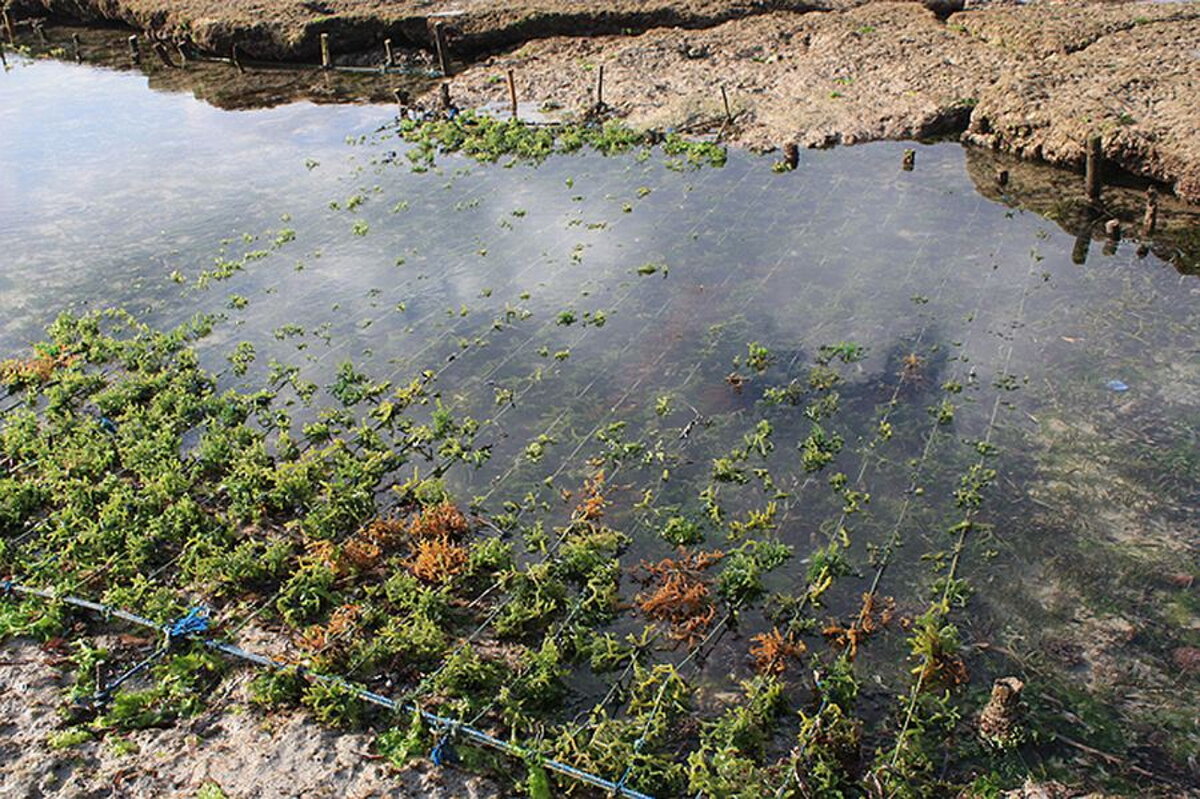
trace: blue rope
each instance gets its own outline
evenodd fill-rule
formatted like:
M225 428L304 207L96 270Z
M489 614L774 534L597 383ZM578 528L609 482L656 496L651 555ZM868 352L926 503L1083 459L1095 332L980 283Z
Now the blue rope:
M204 605L193 606L183 617L164 627L168 640L172 641L179 638L206 633L209 627L209 611Z
M459 760L451 745L455 729L456 728L452 728L441 736L431 751L429 758L433 764L440 767L447 763L451 763Z
M362 700L396 712L418 712L427 723L448 730L434 748L440 760L437 765L455 760L450 744L453 737L459 735L477 744L493 748L511 756L524 759L530 752L523 747L497 738L483 731L408 703L400 703L385 696L357 686L340 677L322 674L212 639L203 639L204 646L220 653L264 667L278 670L291 668L315 681L338 685L352 692ZM119 618L135 625L165 631L168 642L104 690L108 692L165 653L173 640L203 633L209 629L209 611L202 606L193 607L186 615L164 627L147 618L105 605L71 596L58 596L52 592L4 581L0 585L5 591L40 597ZM629 774L624 775L620 782L613 782L560 761L547 759L541 762L544 768L626 799L655 799L651 796L624 786ZM639 739L635 751L644 743Z
M98 703L105 702L119 686L143 671L168 652L173 644L179 639L203 633L208 630L208 609L203 606L194 606L182 617L163 627L166 637L164 643L147 657L94 693L93 700ZM107 619L111 614L112 609L107 606L102 606L102 614Z

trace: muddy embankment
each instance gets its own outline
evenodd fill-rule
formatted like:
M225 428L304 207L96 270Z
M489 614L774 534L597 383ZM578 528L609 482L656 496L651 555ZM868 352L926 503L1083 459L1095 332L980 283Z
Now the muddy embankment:
M446 24L456 65L451 88L460 107L507 101L506 70L513 70L522 108L580 112L595 106L601 65L606 112L633 125L716 130L730 143L766 150L791 141L814 147L876 139L960 135L968 142L1028 159L1081 168L1088 137L1099 134L1107 161L1134 175L1162 183L1187 202L1200 203L1200 3L1098 2L991 4L955 11L962 1L874 2L867 0L669 0L587 3L576 0L462 0L455 2L361 0L263 1L252 5L211 0L8 0L14 16L119 23L167 37L188 37L201 49L226 55L234 43L251 58L316 62L321 32L330 34L337 59L345 63L380 63L383 39L429 54L434 22ZM733 121L727 121L721 87L725 88Z
M207 789L209 796L302 797L320 799L339 797L426 797L430 799L498 799L502 792L490 779L451 769L440 769L418 760L400 770L372 751L373 735L327 728L303 714L284 712L262 715L248 699L246 672L230 674L214 691L209 708L185 721L80 740L62 739L60 711L64 694L75 681L69 647L59 638L40 646L24 638L0 644L0 797L195 797ZM115 635L98 638L98 644L130 657L150 642Z

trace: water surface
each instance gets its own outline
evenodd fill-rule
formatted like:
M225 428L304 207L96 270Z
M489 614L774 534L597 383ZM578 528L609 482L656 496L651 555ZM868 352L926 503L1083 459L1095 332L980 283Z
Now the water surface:
M802 588L806 558L842 525L850 529L856 570L826 597L830 616L849 613L875 576L877 547L900 544L879 583L904 614L920 612L955 540L947 530L961 515L952 493L973 463L998 472L958 568L976 592L961 622L970 642L988 647L972 660L978 686L1014 665L989 651L1049 653L1050 670L1102 692L1130 685L1197 698L1195 675L1176 674L1171 652L1200 642L1193 591L1163 576L1195 573L1200 524L1200 350L1196 309L1200 283L1131 241L1092 246L1080 265L1076 239L1046 219L978 194L966 167L973 154L954 144L917 145L917 169L899 169L904 144L884 143L803 154L798 171L775 175L766 158L733 151L724 168L691 168L661 154L560 156L539 165L486 165L444 156L430 172L411 172L387 106L294 104L260 111L223 111L185 95L147 91L145 77L46 61L20 61L0 78L0 350L21 353L60 310L119 305L163 326L205 310L228 316L200 347L229 385L261 383L274 359L325 386L343 363L400 385L432 369L442 403L477 419L492 456L482 467L449 474L456 493L492 514L531 496L565 519L563 492L576 492L603 458L615 491L612 521L634 536L629 563L674 551L656 532L672 514L704 519L701 491L712 486L733 519L775 502L775 536L795 548L795 560L770 577L775 591ZM798 447L814 430L803 404L770 403L770 389L806 388L823 345L861 344L866 358L840 367L839 410L822 424L846 443L825 471L805 472ZM745 639L764 623L752 613L737 633L718 640L704 673L717 689L749 671ZM904 690L901 631L863 655L881 698ZM1170 741L1151 744L1168 760L1181 757L1196 722L1122 707L1135 737L1165 723ZM714 467L765 419L773 448L748 459L734 479L714 479ZM838 472L871 499L849 515L827 479ZM253 343L257 358L247 375L233 375L224 358L240 340ZM195 281L220 259L245 262L228 280ZM1103 639L1115 619L1134 627L1136 635ZM752 344L770 352L761 372L746 360ZM733 544L709 524L709 545Z

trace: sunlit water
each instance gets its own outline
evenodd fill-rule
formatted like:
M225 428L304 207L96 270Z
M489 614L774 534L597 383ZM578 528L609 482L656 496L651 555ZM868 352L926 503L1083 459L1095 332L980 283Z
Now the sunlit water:
M875 576L868 545L902 544L879 582L905 613L921 611L934 578L930 564L950 554L957 482L988 442L999 450L985 462L998 472L958 568L978 592L961 620L972 640L1038 647L1041 635L1107 613L1133 618L1142 633L1128 646L1167 669L1172 648L1197 644L1197 616L1160 579L1167 572L1193 573L1198 539L1200 376L1196 307L1200 284L1126 242L1107 252L1095 241L1084 266L1071 262L1075 241L1047 220L981 197L965 172L966 151L954 144L918 146L915 171L901 171L901 143L805 153L795 173L774 174L767 159L733 151L725 168L677 169L657 150L647 158L576 155L507 168L447 156L429 173L410 172L400 143L376 131L393 120L385 106L294 106L227 113L183 95L147 92L144 78L52 62L22 62L0 77L0 344L5 353L21 353L60 310L122 305L160 326L206 311L229 315L201 348L229 384L263 381L271 358L301 367L304 378L326 385L343 361L398 385L431 368L443 404L480 420L490 461L449 475L459 495L494 513L530 493L565 516L561 491L577 491L610 441L637 442L655 457L609 464L614 521L635 538L629 563L672 551L655 533L669 514L703 517L700 497L713 468L762 418L771 422L773 451L746 462L746 484L716 483L732 518L775 500L778 538L796 547L796 559L770 578L773 590L801 588L805 559L843 524L850 530L859 574L841 580L827 599L831 615L852 609ZM841 409L822 424L847 444L823 473L804 473L796 446L813 428L798 406L765 404L766 388L805 384L821 345L861 343L867 359L842 368ZM760 621L717 643L711 676L746 673L745 638ZM272 251L225 281L191 285L217 259L256 250ZM863 511L846 516L827 478L838 471L871 496ZM245 339L258 355L246 377L232 376L223 357ZM751 342L770 350L770 365L761 375L745 363ZM899 636L864 657L895 660ZM939 421L930 408L947 398L954 418ZM901 675L885 671L883 693L901 690ZM709 544L725 546L723 533L709 528ZM881 419L895 430L889 441L879 437Z

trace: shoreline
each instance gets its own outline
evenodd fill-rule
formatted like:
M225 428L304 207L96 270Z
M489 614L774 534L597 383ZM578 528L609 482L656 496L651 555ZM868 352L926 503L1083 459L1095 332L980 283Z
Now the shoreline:
M945 4L933 11L916 2L739 4L677 0L647 6L620 2L586 14L568 0L539 0L502 8L481 0L469 0L449 25L453 65L450 83L455 102L464 108L509 102L508 70L523 108L548 109L570 118L584 115L601 99L606 115L636 128L723 128L724 142L762 152L793 143L805 148L864 141L956 136L980 147L1081 170L1088 137L1101 136L1104 158L1127 173L1161 184L1188 203L1200 203L1200 40L1200 4L1082 2L987 6L960 12ZM393 39L399 62L437 66L429 47L429 5L346 0L321 6L329 14L317 14L271 0L260 17L212 0L168 4L163 0L82 1L18 0L9 7L18 24L36 13L55 21L131 25L165 41L189 40L200 52L226 54L235 42L245 58L314 61L322 33L329 33L335 65L382 64L384 38ZM436 105L440 87L427 85L415 100Z

